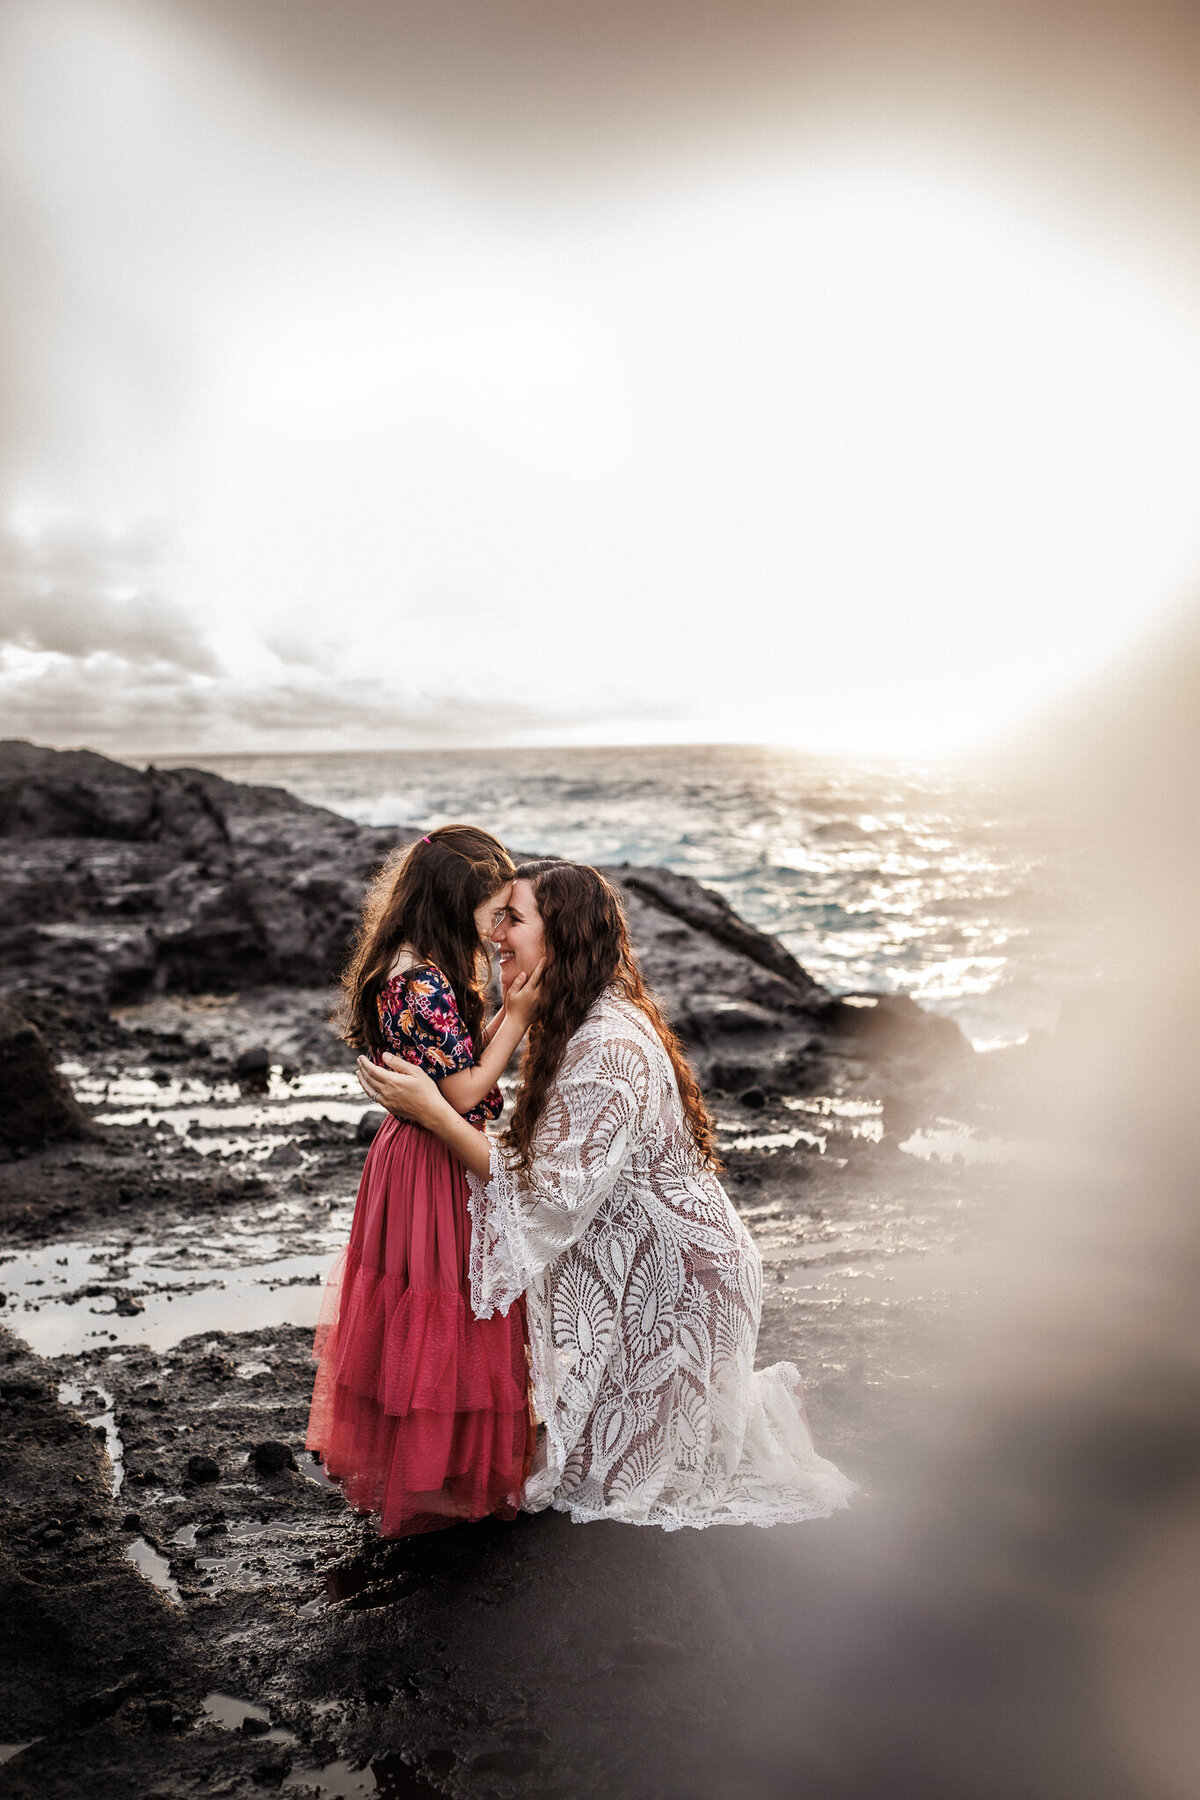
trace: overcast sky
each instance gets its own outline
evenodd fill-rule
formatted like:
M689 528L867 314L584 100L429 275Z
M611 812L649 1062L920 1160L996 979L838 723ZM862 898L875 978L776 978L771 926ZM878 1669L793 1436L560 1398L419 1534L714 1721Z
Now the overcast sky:
M806 6L696 0L692 8L283 0L8 0L0 14L5 216L0 721L4 734L139 753L502 742L767 741L869 753L955 750L1003 736L1113 661L1200 589L1200 20L1172 4Z

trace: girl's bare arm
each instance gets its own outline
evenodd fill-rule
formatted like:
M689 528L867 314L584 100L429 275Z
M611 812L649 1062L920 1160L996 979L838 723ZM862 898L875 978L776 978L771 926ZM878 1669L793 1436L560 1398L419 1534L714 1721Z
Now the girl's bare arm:
M495 1033L505 1016L506 1004L503 1004L484 1026L482 1036L484 1046L490 1044Z
M465 1114L482 1101L495 1085L526 1031L537 1004L542 976L542 964L527 978L520 974L515 978L504 1008L479 1062L472 1067L444 1078L438 1084L440 1091L457 1113Z

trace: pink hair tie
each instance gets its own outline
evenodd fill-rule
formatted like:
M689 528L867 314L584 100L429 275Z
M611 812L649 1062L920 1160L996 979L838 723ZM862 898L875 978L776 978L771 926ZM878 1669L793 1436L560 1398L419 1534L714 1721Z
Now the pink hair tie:
M422 841L427 844L431 844L431 838L427 835L422 838Z

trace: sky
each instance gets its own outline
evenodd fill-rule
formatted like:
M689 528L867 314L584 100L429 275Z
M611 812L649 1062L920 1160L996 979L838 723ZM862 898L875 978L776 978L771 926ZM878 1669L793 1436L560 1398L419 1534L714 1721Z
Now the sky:
M4 362L0 368L0 732L136 755L509 743L766 742L845 754L949 754L1011 739L1074 691L1111 672L1200 593L1200 19L1180 4L788 4L594 5L333 0L6 0L0 11Z

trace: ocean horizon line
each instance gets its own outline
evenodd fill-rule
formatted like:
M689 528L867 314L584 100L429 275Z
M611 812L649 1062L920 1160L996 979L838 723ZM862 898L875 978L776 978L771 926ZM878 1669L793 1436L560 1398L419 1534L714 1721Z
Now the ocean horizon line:
M440 756L468 758L491 755L620 755L632 753L663 754L678 751L779 756L832 765L864 767L969 769L997 759L978 752L892 752L817 749L769 741L698 738L639 742L442 744L318 748L158 751L108 749L97 752L134 766L280 760L292 758L351 759L379 757L417 757ZM55 745L61 749L96 749L90 745Z

